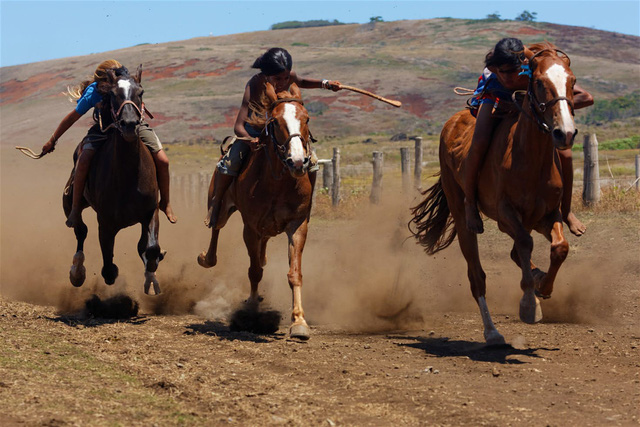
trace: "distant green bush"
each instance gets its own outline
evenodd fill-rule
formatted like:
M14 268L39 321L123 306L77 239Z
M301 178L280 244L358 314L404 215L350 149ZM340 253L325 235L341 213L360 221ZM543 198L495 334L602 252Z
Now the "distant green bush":
M333 21L323 20L297 21L287 21L271 25L270 30L288 29L297 28L316 27L329 26L342 25L346 24L334 19Z
M587 114L579 122L589 124L600 124L614 120L640 116L640 91L635 91L627 95L610 100L595 101L593 106L587 110Z
M636 149L640 149L640 135L634 135L627 138L623 138L606 141L598 144L598 150L617 150ZM574 144L572 151L583 151L583 144Z
M309 44L301 42L295 42L290 45L292 46L297 46L308 47L309 45Z

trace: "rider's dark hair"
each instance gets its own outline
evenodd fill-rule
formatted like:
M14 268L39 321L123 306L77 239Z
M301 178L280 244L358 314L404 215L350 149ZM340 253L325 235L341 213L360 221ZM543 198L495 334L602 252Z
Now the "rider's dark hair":
M521 40L516 38L502 38L495 46L485 57L485 67L497 67L505 65L511 65L515 67L520 65L523 58L524 46Z
M260 69L263 74L267 76L271 76L276 75L286 70L291 71L292 67L292 58L288 51L282 48L271 48L257 59L252 66L252 68Z

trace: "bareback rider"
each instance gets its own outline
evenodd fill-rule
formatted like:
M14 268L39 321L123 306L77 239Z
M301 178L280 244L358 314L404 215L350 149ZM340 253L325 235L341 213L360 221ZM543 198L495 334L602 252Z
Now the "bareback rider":
M108 70L113 70L117 76L129 74L127 69L114 59L104 61L99 64L91 78L68 90L69 97L78 101L76 107L66 116L62 120L51 137L44 145L41 152L45 154L54 151L56 145L59 138L90 109L96 107L102 100L102 95L98 90L98 83L108 81ZM76 162L73 183L72 209L66 221L67 227L73 227L79 223L81 211L80 206L83 195L87 175L92 158L96 151L106 140L99 124L95 123L89 130L81 143L81 151ZM149 149L155 162L160 196L159 208L164 212L171 223L175 223L177 219L172 210L170 202L170 186L169 161L160 141L153 129L144 121L139 127L139 136L142 141Z
M476 117L476 123L469 153L465 164L466 170L463 187L465 196L465 216L467 229L475 233L483 233L483 224L477 207L477 185L478 175L492 138L492 133L509 109L512 93L517 90L526 90L529 83L529 76L521 71L527 62L524 56L524 45L518 38L503 38L485 57L485 70L479 79L478 86L470 103L473 113ZM562 216L573 234L580 236L586 231L586 227L571 211L571 203L573 180L572 149L557 150L561 161L563 192L561 207ZM584 108L593 104L593 97L576 83L574 87L574 109Z
M254 128L248 122L251 113L250 106L255 104L259 105L264 94L267 82L273 86L276 92L287 91L294 82L299 88L312 89L326 89L336 91L341 89L339 82L333 81L302 78L292 71L292 58L288 51L282 48L272 48L255 60L252 68L260 69L260 73L255 74L246 85L240 109L237 115L234 127L234 134L242 139L238 139L218 163L216 167L216 177L214 181L214 191L211 208L204 223L211 227L215 228L221 207L221 202L234 177L238 176L243 164L251 149L251 144L257 143L262 130ZM318 168L317 159L313 154L309 175L313 187Z

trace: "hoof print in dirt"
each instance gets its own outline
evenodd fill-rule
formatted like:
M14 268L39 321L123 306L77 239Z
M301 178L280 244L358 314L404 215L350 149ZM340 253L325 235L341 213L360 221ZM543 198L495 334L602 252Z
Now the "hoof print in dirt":
M137 302L126 295L121 294L102 300L95 293L90 299L85 302L86 314L95 318L112 319L126 319L134 317L138 315L139 306Z
M233 332L244 331L251 332L257 334L273 334L278 331L281 318L281 312L274 310L262 311L258 309L244 306L246 307L237 309L231 316L229 328Z

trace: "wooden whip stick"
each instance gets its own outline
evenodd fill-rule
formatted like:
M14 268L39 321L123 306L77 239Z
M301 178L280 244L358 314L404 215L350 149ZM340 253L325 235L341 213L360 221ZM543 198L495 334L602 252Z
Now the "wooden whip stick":
M378 95L359 88L354 87L340 84L340 88L352 91L363 94L381 101L389 104L395 107L401 107L402 105L401 101L387 99Z

